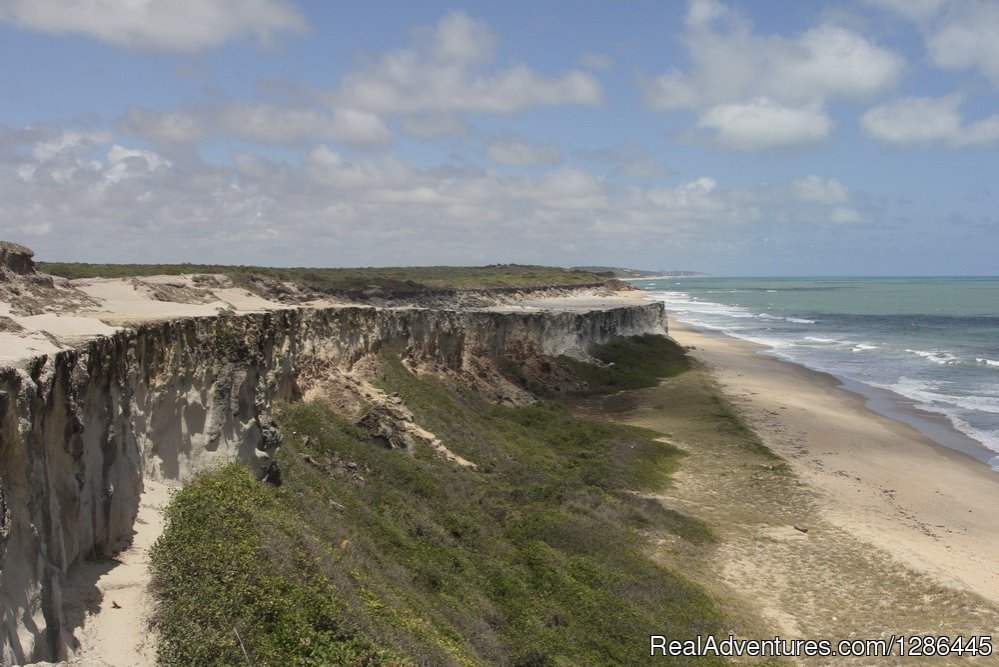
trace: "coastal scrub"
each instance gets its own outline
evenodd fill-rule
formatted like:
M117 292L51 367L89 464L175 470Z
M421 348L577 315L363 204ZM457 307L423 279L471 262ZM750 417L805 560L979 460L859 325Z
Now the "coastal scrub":
M379 355L382 390L397 394L421 425L477 468L454 465L422 442L411 452L389 448L318 401L285 405L277 417L286 438L278 456L282 482L278 487L258 483L236 465L201 477L179 494L168 514L168 526L154 553L155 580L160 601L160 660L165 664L255 664L388 664L633 665L649 663L647 637L656 633L684 639L719 632L723 623L712 599L686 578L648 556L648 536L667 535L697 545L713 539L705 525L642 495L663 487L680 454L653 431L584 418L555 401L515 407L491 405L468 388L446 380L414 375L390 352ZM641 360L632 347L615 344L616 366L626 374ZM637 340L638 347L659 345L659 341Z

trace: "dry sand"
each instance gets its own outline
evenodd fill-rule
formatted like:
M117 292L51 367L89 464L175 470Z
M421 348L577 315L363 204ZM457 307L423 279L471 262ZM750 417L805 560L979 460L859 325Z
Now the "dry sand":
M37 356L53 354L93 338L112 334L123 326L188 317L213 316L223 312L237 314L287 309L295 306L267 300L243 289L232 287L197 287L190 276L151 276L131 279L94 278L73 280L66 283L81 296L79 309L75 312L44 313L35 315L15 315L10 303L0 301L0 317L9 318L21 331L0 331L0 365L19 365ZM199 302L172 301L151 291L153 287L172 288L179 299L190 297ZM306 304L321 307L336 304L323 301Z
M790 462L799 476L820 493L822 514L848 532L887 551L911 567L999 603L999 475L980 462L936 444L911 427L868 410L862 397L841 388L836 378L761 354L758 346L723 335L700 332L671 321L670 335L681 344L695 347L693 354L711 366L718 382L769 447Z
M79 562L69 573L67 590L68 606L74 606L84 615L82 628L75 632L80 644L77 654L88 659L100 660L114 667L153 667L156 663L155 638L149 625L155 605L148 587L149 578L149 549L162 532L164 525L163 510L169 502L171 486L145 479L131 546L110 560Z
M532 298L520 298L510 303L487 307L482 309L497 312L531 312L564 311L582 312L634 306L636 299L642 299L646 296L645 292L638 290L615 291L612 295L600 290L591 290L573 294L566 294L554 296L544 296Z

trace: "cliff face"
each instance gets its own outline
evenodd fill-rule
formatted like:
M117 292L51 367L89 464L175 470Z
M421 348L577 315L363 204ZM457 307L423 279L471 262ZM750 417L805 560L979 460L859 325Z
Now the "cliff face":
M92 340L81 347L34 359L27 367L0 369L0 610L3 626L0 657L5 665L66 657L74 644L72 632L82 619L66 618L62 597L67 574L77 562L114 553L130 540L144 478L184 481L198 472L232 460L243 460L263 476L271 464L271 455L281 438L269 415L274 401L295 399L302 368L347 368L385 345L416 365L436 366L460 373L480 372L482 359L581 353L591 342L602 342L614 336L665 332L663 304L641 303L634 306L584 312L501 312L351 307L318 309L301 308L246 315L193 318L146 325Z

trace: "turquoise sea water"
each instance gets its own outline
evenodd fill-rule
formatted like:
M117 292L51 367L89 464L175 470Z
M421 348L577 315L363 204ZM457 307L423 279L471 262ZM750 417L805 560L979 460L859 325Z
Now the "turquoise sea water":
M665 303L671 316L680 321L770 346L770 354L834 375L844 381L847 387L868 396L872 408L910 422L941 443L969 453L999 470L999 278L690 278L632 281ZM921 410L945 418L954 429L942 428L938 420L917 418Z

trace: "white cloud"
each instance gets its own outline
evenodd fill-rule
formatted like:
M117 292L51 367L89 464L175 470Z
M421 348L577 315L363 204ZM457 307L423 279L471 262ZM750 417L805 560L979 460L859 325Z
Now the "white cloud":
M661 111L672 111L697 108L702 102L702 95L688 75L678 70L674 70L653 77L644 79L642 84L646 106L652 110Z
M606 212L599 218L598 227L603 232L617 234L642 234L665 239L699 239L698 244L713 242L722 231L727 235L733 228L757 222L766 215L758 206L744 203L745 193L733 190L723 190L713 178L703 176L670 188L666 187L647 189L632 187L628 189L624 205L620 209Z
M566 209L584 211L590 211L606 208L608 204L608 188L600 178L588 172L579 169L561 168L543 176L535 181L525 181L510 190L514 197L527 197L546 209Z
M993 84L999 88L999 3L990 1L979 1L959 2L950 7L943 20L932 28L926 42L932 59L941 68L955 70L978 68Z
M685 207L693 203L702 202L710 202L708 195L716 189L718 184L715 180L709 177L701 177L692 181L684 183L671 190L658 189L650 191L649 195L652 200L661 206ZM714 208L718 203L711 203L708 208Z
M174 110L160 112L132 105L125 112L118 124L121 130L149 142L154 145L176 146L193 145L207 136L207 129L202 119L192 112L185 110Z
M866 0L871 4L893 11L918 24L924 34L926 45L931 62L942 69L953 70L978 69L994 86L999 87L999 40L995 39L999 31L999 4L993 0Z
M792 191L794 196L801 201L824 205L835 205L844 204L849 201L848 187L835 178L824 179L814 174L792 182Z
M217 46L237 37L254 36L263 42L271 40L276 33L287 31L301 31L307 28L305 18L287 0L1 0L0 5L0 20L28 29L57 34L82 33L117 46L140 51L159 50L193 52Z
M846 188L831 178L807 177L797 184L731 190L707 175L686 182L649 188L605 178L603 172L563 167L518 177L449 164L425 168L386 154L350 155L326 144L310 148L298 163L271 160L234 150L229 164L208 165L189 154L177 160L111 140L109 136L50 128L13 131L0 127L0 237L32 241L42 257L118 261L190 261L311 265L406 264L436 262L548 261L565 253L605 254L608 244L662 245L709 244L741 227L749 236L757 224L793 218L827 224L850 219L849 202L834 203L836 192ZM641 146L628 145L616 152L622 160L646 155ZM796 186L810 193L813 200L802 203L787 194Z
M107 141L110 136L105 132L98 131L90 132L81 132L69 130L63 130L54 134L50 128L39 128L40 132L37 140L33 144L31 151L32 156L40 162L45 162L62 155L76 156L85 150L96 146Z
M330 113L315 109L287 107L272 103L253 103L237 102L222 108L217 115L217 123L222 130L239 137L260 143L291 144L320 140L332 140L351 146L374 146L386 144L392 140L391 133L381 119L371 112L348 109L337 109Z
M291 145L331 140L352 147L371 147L384 145L392 141L392 134L383 121L372 112L349 109L327 109L304 106L291 106L270 102L235 101L221 106L170 110L162 112L131 106L117 123L120 129L155 145L166 147L190 146L214 134L226 134L257 143Z
M720 104L741 103L756 97L766 97L786 105L821 102L831 98L859 99L872 96L893 87L901 75L904 63L901 57L847 28L829 24L821 24L794 37L756 34L748 20L736 16L716 0L695 0L689 7L687 21L689 30L684 38L693 66L688 72L674 70L644 80L643 85L647 107L656 110L699 110Z
M830 213L830 221L837 224L854 224L867 222L868 218L856 208L843 206L834 208Z
M216 121L222 130L233 135L261 143L290 144L302 141L321 132L324 120L317 111L310 109L291 109L268 103L237 102L226 106L218 111Z
M941 8L946 4L947 0L866 0L868 4L899 13L911 20L923 20L931 18L936 15Z
M867 134L880 141L898 145L920 144L924 145L937 144L955 148L970 146L987 146L999 142L999 113L969 124L964 123L959 109L964 99L959 94L936 98L912 96L895 100L872 108L861 117L860 124Z
M304 164L306 174L312 182L341 189L411 189L423 185L427 182L420 171L408 163L392 157L370 158L350 158L343 156L326 146L320 146L309 152Z
M561 152L556 145L548 143L541 144L510 138L491 141L486 147L485 154L488 159L499 164L518 166L532 166L555 163L561 161Z
M108 167L105 171L105 180L114 183L139 175L147 174L163 166L170 167L171 163L155 152L132 148L126 148L114 143L107 153L107 159Z
M588 72L572 70L554 78L542 75L522 64L505 69L488 71L484 68L492 59L496 40L486 24L458 11L452 11L445 15L424 39L411 48L387 53L346 74L339 90L331 94L332 103L387 114L401 114L423 112L492 112L510 114L535 106L556 106L570 104L595 105L603 102L600 83Z
M824 141L831 131L832 123L822 109L815 105L798 108L784 106L765 98L759 98L747 104L727 104L713 107L700 116L697 127L715 130L717 142L724 147L748 151L781 147L809 145Z
M111 139L106 132L81 132L46 126L35 126L11 134L9 148L30 146L30 160L15 160L15 172L20 181L29 183L44 182L60 184L68 182L79 169L88 163L88 154Z
M344 75L338 89L317 93L277 88L271 100L235 100L163 111L131 106L119 121L118 128L165 150L191 146L210 136L226 134L257 143L287 145L313 144L330 141L356 148L378 147L390 143L393 138L385 118L401 116L400 128L405 133L427 141L469 133L470 128L464 117L468 113L493 113L512 114L537 106L596 105L603 102L600 84L591 73L575 69L553 76L541 74L522 63L503 68L492 66L497 39L487 24L457 10L445 14L436 25L415 31L413 44L408 48L391 51L366 59ZM599 65L597 56L589 53L591 64Z
M700 27L727 14L727 6L716 0L692 0L689 5L685 20L686 24L691 27Z
M324 136L349 146L376 146L386 144L392 140L392 136L388 128L378 116L370 112L351 109L335 109L328 126L328 134Z
M32 223L20 226L18 229L26 236L44 236L50 234L52 229L52 226L50 222L40 222L36 223Z
M787 44L770 56L768 77L772 77L768 92L779 99L788 101L831 98L863 99L884 91L894 85L901 73L903 65L901 57L870 42L859 34L838 26L822 25L805 32L796 40Z
M833 126L824 109L828 99L866 99L892 88L900 77L905 61L898 55L846 27L825 22L793 36L758 34L748 20L716 0L692 0L688 8L684 41L693 66L686 71L677 69L641 79L647 108L660 111L697 111L699 128L715 131L718 145L741 150L756 150L817 143L827 138Z

